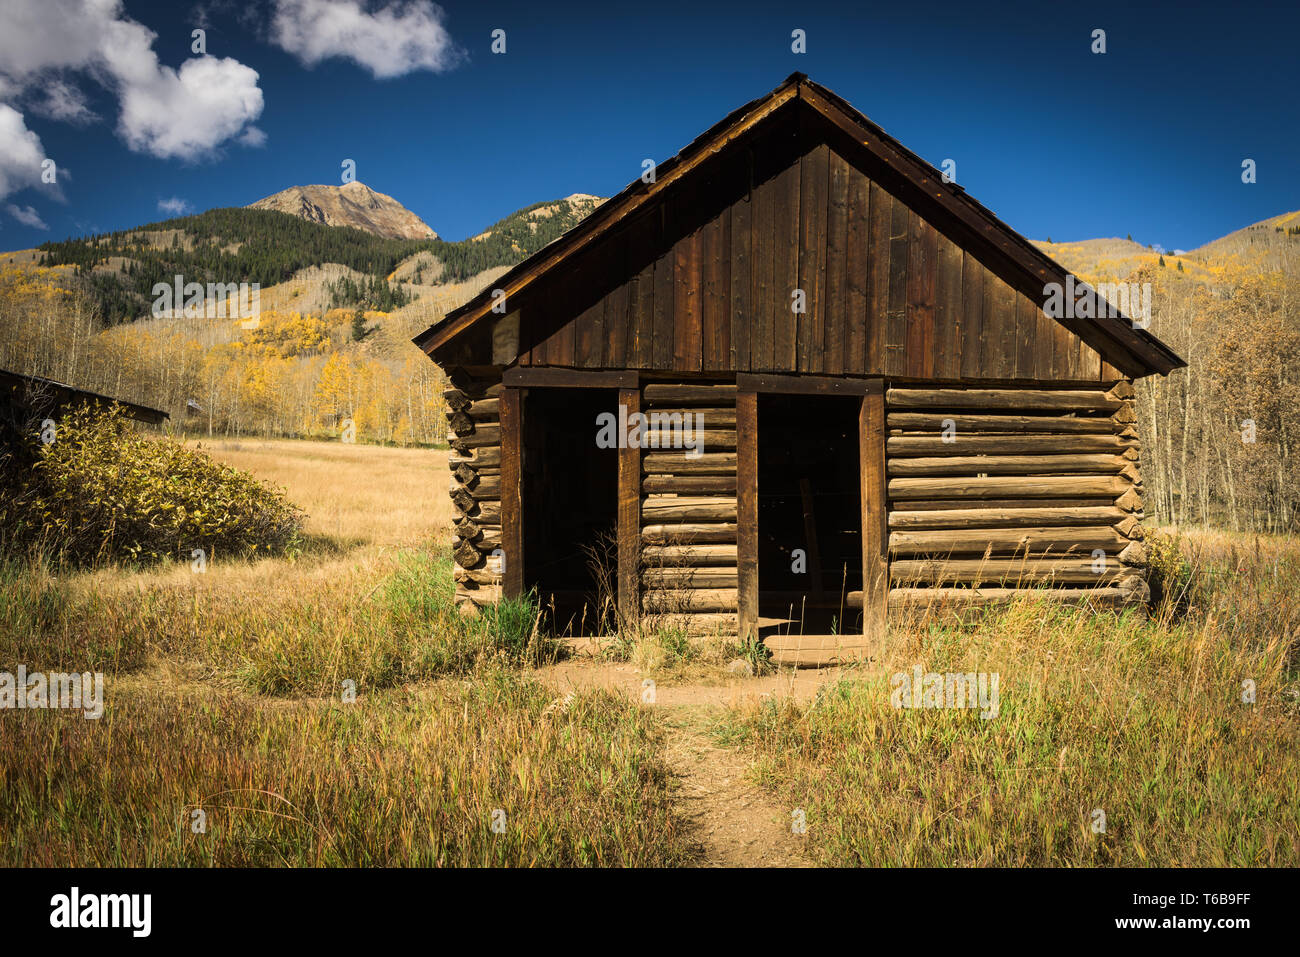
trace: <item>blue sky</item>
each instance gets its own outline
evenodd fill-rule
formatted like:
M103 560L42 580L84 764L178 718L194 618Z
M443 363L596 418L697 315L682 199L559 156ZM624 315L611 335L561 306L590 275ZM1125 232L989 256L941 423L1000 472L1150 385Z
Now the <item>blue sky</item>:
M577 192L611 195L639 175L643 158L665 159L733 108L768 91L796 69L831 88L928 161L956 160L958 182L1019 232L1059 241L1126 234L1171 249L1189 249L1249 223L1300 207L1300 59L1295 56L1298 5L1088 4L655 3L443 3L364 3L360 0L265 0L256 4L127 2L104 23L77 11L82 0L5 0L0 16L0 163L0 249L166 218L158 203L177 199L195 210L247 203L294 184L339 183L342 160L355 159L358 179L404 203L447 239L462 239L521 206ZM59 164L55 187L16 171L42 153ZM196 26L207 29L208 74L186 64ZM791 30L806 30L807 53L791 52ZM1257 183L1240 181L1244 158L1257 161ZM506 30L506 54L489 52L495 28ZM1090 52L1095 28L1106 30L1106 54Z

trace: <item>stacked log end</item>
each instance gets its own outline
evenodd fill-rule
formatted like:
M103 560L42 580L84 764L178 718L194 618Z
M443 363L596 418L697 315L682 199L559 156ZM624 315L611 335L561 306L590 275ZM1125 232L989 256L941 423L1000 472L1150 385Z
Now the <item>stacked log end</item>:
M501 593L501 575L499 563L493 556L494 551L501 548L501 445L498 407L501 385L483 382L446 392L450 452L449 457L450 478L449 492L453 505L453 550L456 605L464 614L475 614L483 607L499 600Z
M1148 597L1139 446L1132 383L1123 379L1108 389L1020 389L896 388L886 392L890 607L935 603L984 604L1008 600L1028 589L1043 589L1061 599L1101 605L1144 604Z
M649 621L665 621L695 634L736 631L738 599L736 463L736 388L734 384L650 383L643 390L643 413L662 426L642 453L642 612ZM672 447L674 422L684 422L687 414L702 416L702 429L684 437L692 443L702 438L702 454L693 455L685 448Z

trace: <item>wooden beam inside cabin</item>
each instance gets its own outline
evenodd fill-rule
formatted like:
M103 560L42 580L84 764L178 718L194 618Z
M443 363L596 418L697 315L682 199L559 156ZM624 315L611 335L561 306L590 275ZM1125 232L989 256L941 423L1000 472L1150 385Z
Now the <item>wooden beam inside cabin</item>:
M859 420L861 497L861 522L863 558L862 566L864 595L863 610L864 637L883 638L885 632L889 587L887 541L885 434L885 409L883 380L875 379L862 401Z
M754 392L823 395L862 395L868 392L870 380L866 379L809 375L737 374L737 389L741 392Z
M621 625L629 626L639 618L641 523L641 449L638 443L627 442L619 451L618 477L617 556L618 599ZM620 404L625 407L627 419L641 410L641 394L638 388L622 389L619 394Z
M738 635L742 642L758 641L758 605L759 579L758 556L758 396L757 392L741 392L736 399L737 441L737 472Z
M508 386L500 396L499 409L501 452L501 519L504 566L502 577L502 593L505 598L522 597L524 564L523 543L522 484L522 441L523 389Z
M635 389L638 385L638 373L634 371L599 371L544 367L514 367L503 372L503 384L508 387L549 388L592 388Z

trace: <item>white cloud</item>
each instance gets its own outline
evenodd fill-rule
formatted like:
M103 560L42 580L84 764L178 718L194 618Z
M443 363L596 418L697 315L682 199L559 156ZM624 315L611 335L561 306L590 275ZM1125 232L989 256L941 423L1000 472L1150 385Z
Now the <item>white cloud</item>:
M149 68L137 68L140 75L131 77L122 87L119 132L131 149L163 158L194 158L209 152L224 141L238 137L262 112L263 100L257 72L233 59L205 56L185 61L178 72L154 62ZM124 67L137 62L124 58L120 65Z
M267 140L267 136L265 132L256 126L249 126L238 139L240 143L251 148L255 148L263 146Z
M309 67L333 57L350 59L369 70L377 78L389 78L420 70L443 72L460 64L465 55L443 25L444 11L429 0L394 0L369 13L359 0L276 0L276 11L272 26L272 39L281 47Z
M41 186L41 165L45 158L45 152L37 134L26 127L23 115L8 105L0 104L0 199L22 189Z
M170 216L180 216L189 213L193 208L188 201L178 197L159 199L157 206L158 210Z
M88 106L84 94L77 86L55 77L45 82L31 104L35 112L54 120L76 124L90 123L98 118Z
M43 102L56 118L83 120L90 114L78 89L65 80L68 73L86 73L116 93L120 101L119 134L131 149L161 157L198 158L245 133L262 112L263 100L256 72L235 59L204 56L187 60L177 69L161 64L152 46L157 34L126 16L120 0L6 0L0 7L0 91L45 94Z
M7 205L7 210L17 221L29 227L41 230L48 230L48 226L32 206L20 207L12 203Z

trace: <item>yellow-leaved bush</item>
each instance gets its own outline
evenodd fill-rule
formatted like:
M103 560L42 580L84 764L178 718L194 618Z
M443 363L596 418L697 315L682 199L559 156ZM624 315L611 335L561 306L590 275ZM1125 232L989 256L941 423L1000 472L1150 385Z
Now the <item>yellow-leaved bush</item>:
M0 511L10 545L37 545L79 566L106 560L154 562L168 558L190 561L201 548L205 559L283 554L297 548L304 515L280 490L168 438L151 437L136 429L119 410L88 407L67 410L58 418L52 443L43 444L33 435L17 457L28 464L21 475L11 476Z

